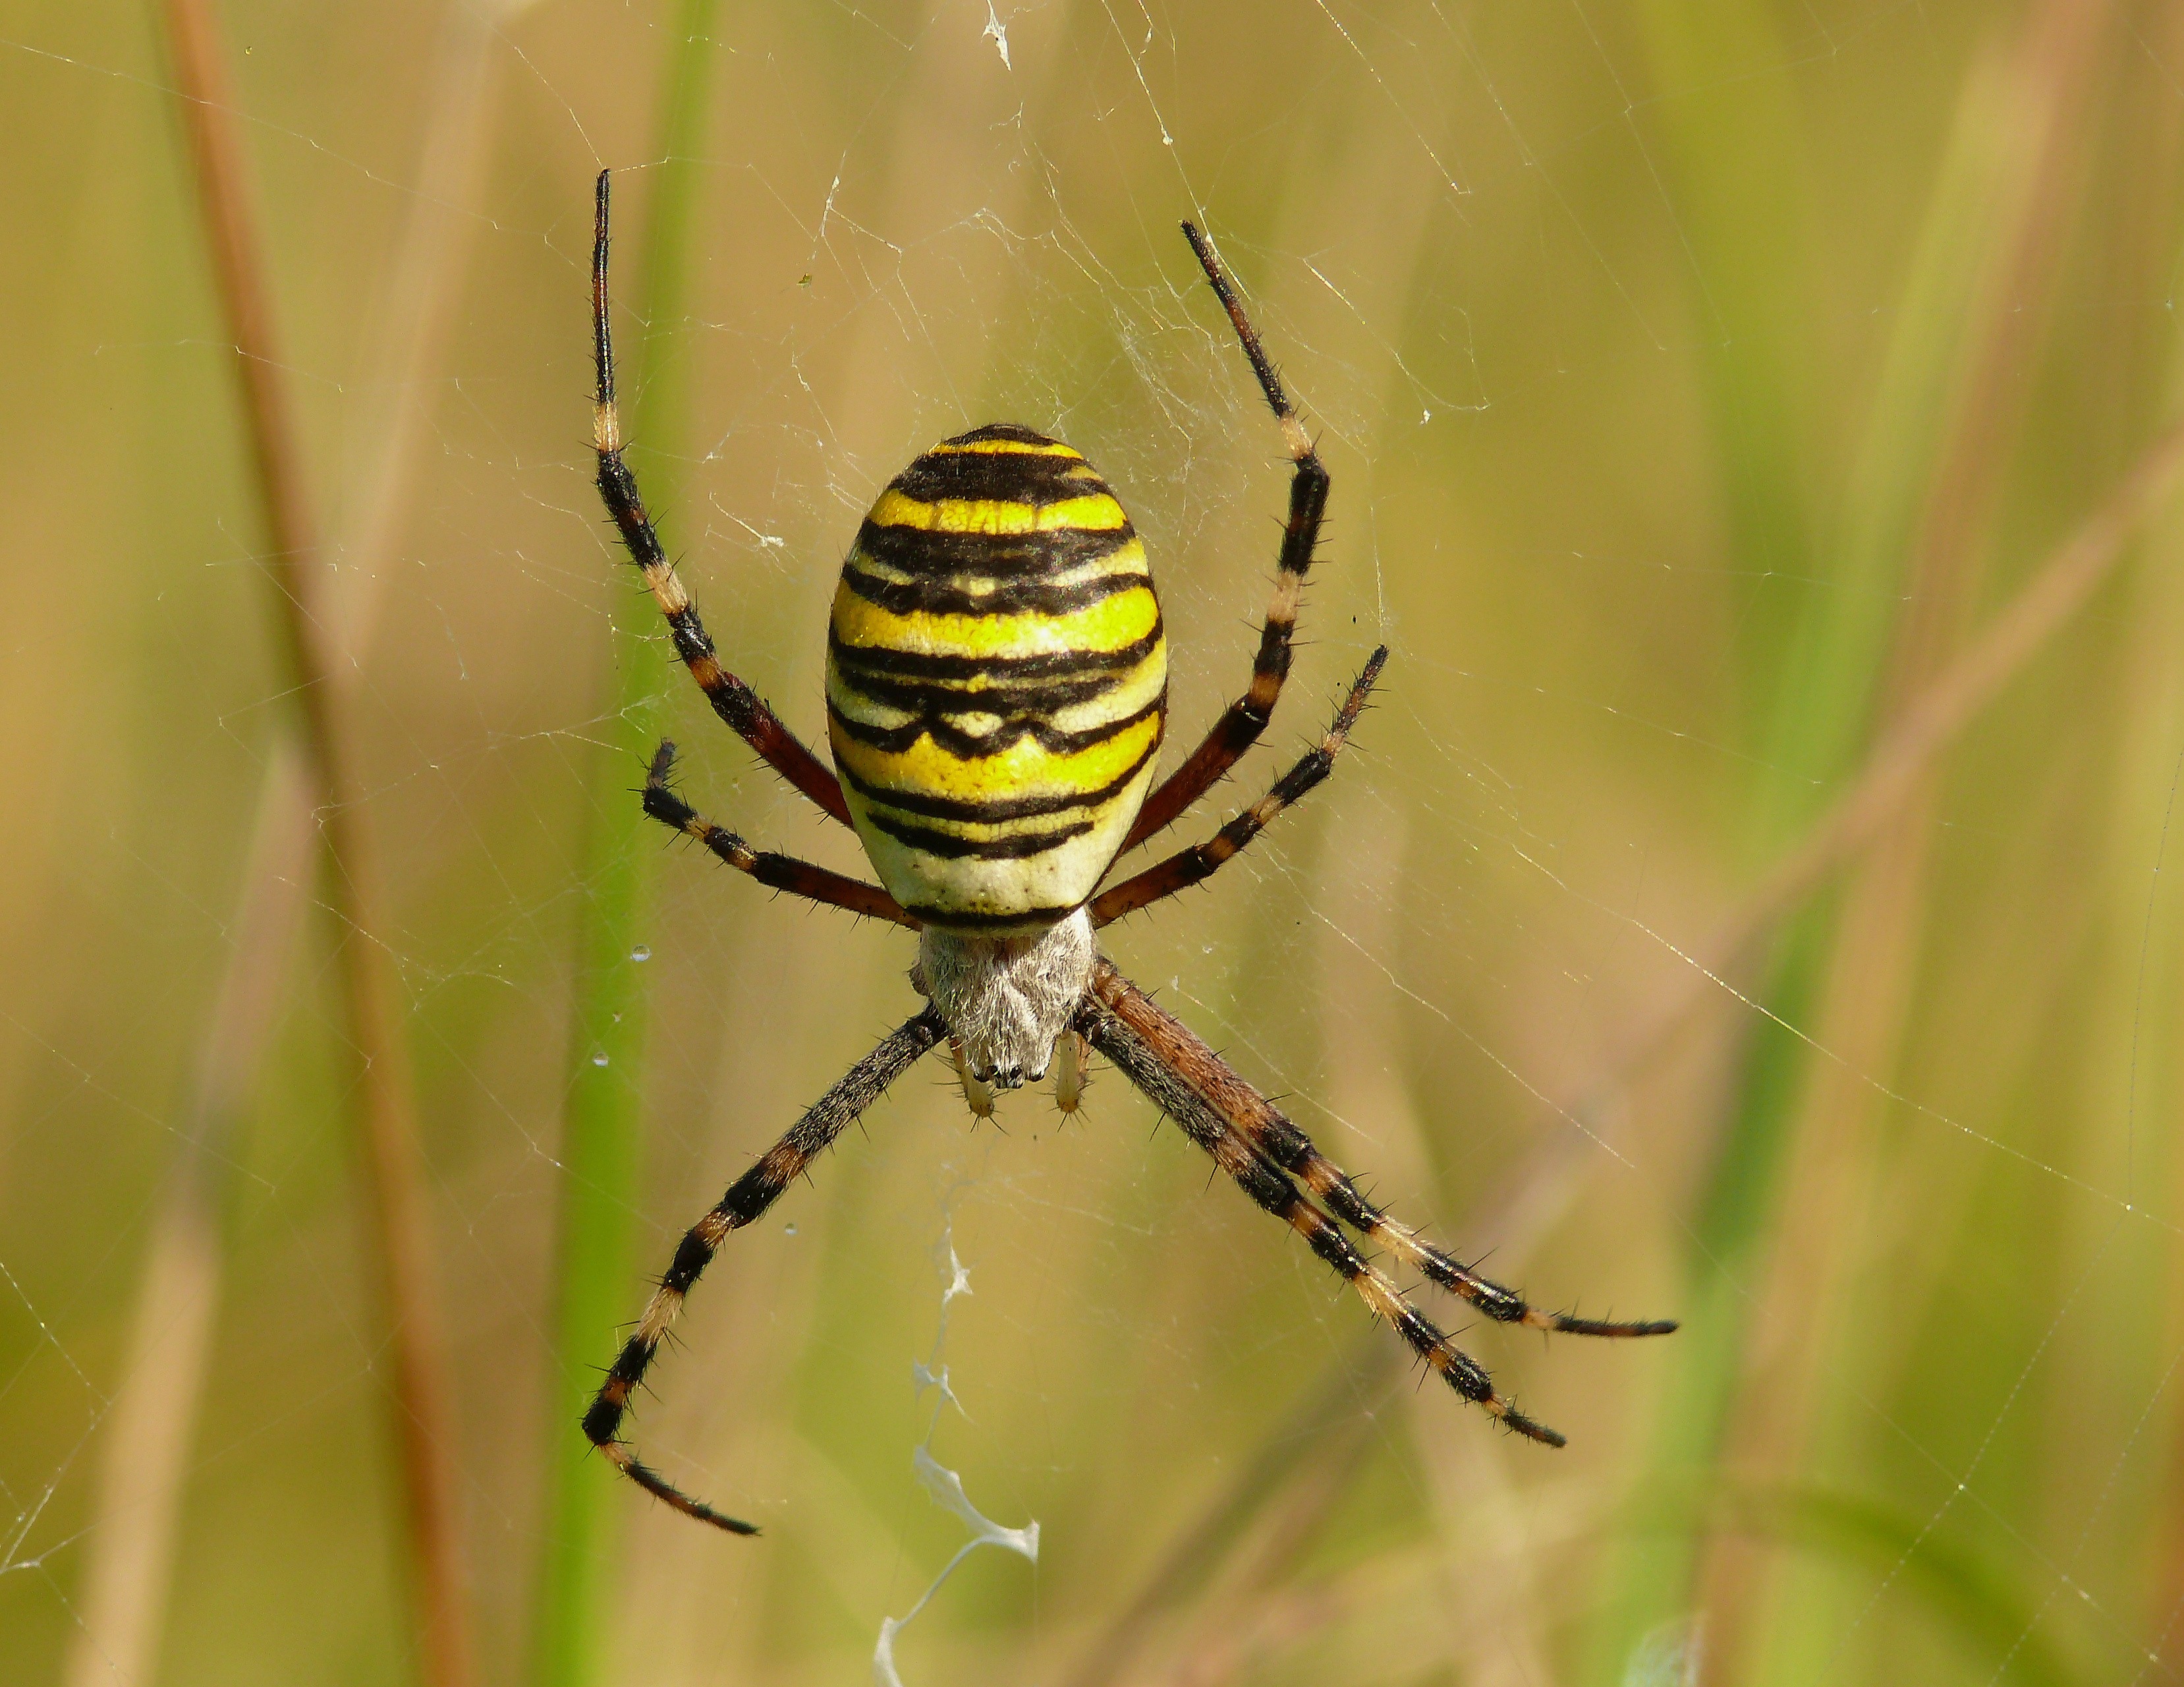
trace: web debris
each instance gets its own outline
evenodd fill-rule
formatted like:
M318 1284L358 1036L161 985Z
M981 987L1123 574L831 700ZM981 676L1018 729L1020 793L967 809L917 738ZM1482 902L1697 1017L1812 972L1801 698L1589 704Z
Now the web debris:
M949 1284L943 1293L940 1314L930 1360L913 1365L913 1381L920 1398L930 1388L937 1390L925 1439L912 1451L913 1468L920 1483L934 1502L957 1516L972 1532L972 1538L960 1547L904 1617L883 1618L873 1656L873 1676L877 1687L905 1687L894 1661L895 1637L929 1604L961 1563L980 1545L990 1545L1017 1553L1035 1565L1038 1560L1039 1523L1034 1518L1021 1528L1008 1528L988 1519L969 1501L958 1473L939 1463L931 1452L931 1443L944 1405L962 1405L951 1388L944 1356L952 1302L971 1293L969 1271L953 1249L952 1221L944 1230L939 1248L945 1249Z

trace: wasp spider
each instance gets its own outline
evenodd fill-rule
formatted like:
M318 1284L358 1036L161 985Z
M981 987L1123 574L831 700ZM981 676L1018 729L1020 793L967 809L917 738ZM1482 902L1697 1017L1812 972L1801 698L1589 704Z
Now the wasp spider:
M1182 228L1273 410L1294 466L1276 583L1249 685L1177 769L1154 783L1166 722L1167 662L1162 612L1144 549L1113 492L1076 450L1022 426L993 423L943 442L912 462L878 496L848 555L831 612L826 687L832 771L721 660L661 545L623 458L609 322L609 176L597 181L593 280L597 487L686 664L722 718L785 779L860 837L879 886L767 851L700 817L670 786L674 746L660 745L643 794L646 812L764 885L916 930L920 946L910 980L928 1003L855 1065L688 1231L584 1418L585 1433L631 1479L682 1512L740 1534L755 1528L681 1492L620 1439L624 1412L683 1299L729 1233L759 1219L797 1176L919 1057L945 1042L972 1113L989 1115L996 1093L1054 1072L1060 1108L1077 1110L1089 1050L1105 1056L1266 1210L1289 1225L1457 1393L1531 1439L1559 1446L1563 1437L1520 1412L1346 1233L1345 1226L1497 1321L1607 1338L1666 1333L1672 1321L1605 1322L1542 1310L1389 1218L1293 1122L1099 952L1096 929L1206 879L1329 773L1388 654L1375 650L1319 745L1209 838L1100 891L1116 859L1180 818L1264 732L1290 665L1292 633L1330 480L1207 240L1188 222Z

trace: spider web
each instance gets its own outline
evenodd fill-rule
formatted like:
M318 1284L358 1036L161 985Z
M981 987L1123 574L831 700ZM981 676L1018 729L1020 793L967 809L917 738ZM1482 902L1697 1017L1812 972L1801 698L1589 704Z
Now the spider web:
M1401 1349L1107 1071L1065 1126L1042 1094L1005 1102L996 1131L926 1061L761 1225L738 1237L655 1372L637 1443L679 1483L759 1518L750 1551L632 1506L616 1618L630 1680L1084 1680L1111 1654L1150 1679L2168 1681L2184 1611L2177 1296L2175 535L2159 525L2092 614L2061 621L1888 821L1806 890L1830 924L1810 989L1714 942L1866 764L1769 735L1769 701L1801 659L1794 628L1914 625L1930 610L1941 654L1911 695L2004 611L2134 460L2168 399L2176 232L2118 159L2175 165L2184 54L2173 18L2088 8L2093 44L2070 58L2055 6L1730 8L1696 46L1667 20L1585 5L850 3L721 25L686 339L693 433L658 515L726 658L808 736L836 558L878 487L933 439L994 418L1068 439L1117 488L1152 556L1174 663L1173 718L1186 745L1243 683L1285 495L1280 443L1175 221L1208 227L1334 476L1295 668L1266 746L1178 829L1204 835L1312 740L1371 648L1394 653L1378 702L1327 785L1201 891L1109 934L1126 968L1282 1103L1376 1196L1542 1300L1691 1321L1671 1343L1542 1349L1420 1299L1534 1412L1572 1436L1566 1454L1511 1444L1440 1390L1395 1388ZM385 1338L361 1260L326 934L302 897L303 934L237 914L269 747L290 705L264 639L265 578L231 389L170 126L169 75L136 17L26 7L4 28L13 222L47 256L9 280L25 352L17 461L33 463L3 684L20 796L0 893L0 1625L31 1680L392 1679L406 1670ZM438 1265L456 1343L457 1455L487 1679L522 1675L544 1478L578 1450L551 1418L550 1229L606 627L646 623L588 486L588 179L622 171L637 227L657 163L652 103L673 30L628 6L228 16L343 634L362 673L364 756L417 1066ZM681 852L659 864L643 1221L648 1261L911 1001L900 936L770 901ZM1859 574L1950 463L1947 417L1893 434L1920 378L1941 389L2021 315L1966 579ZM163 1228L192 1074L238 952L276 958L259 1079L204 1159L209 1225L195 1251ZM863 873L855 844L753 765L678 676L666 700L692 800L760 845ZM1914 330L1936 251L2021 249L1956 204L1953 168L2032 208L2008 299L1933 349ZM109 1543L170 1507L125 1661L85 1591ZM1779 1159L1736 1159L1757 1049L1786 1046L1800 1101ZM159 1464L131 1379L200 1396L164 1500L100 1483ZM1695 1400L1718 1419L1694 1492L1675 1415ZM1813 276L1791 287L1752 255L1786 228Z

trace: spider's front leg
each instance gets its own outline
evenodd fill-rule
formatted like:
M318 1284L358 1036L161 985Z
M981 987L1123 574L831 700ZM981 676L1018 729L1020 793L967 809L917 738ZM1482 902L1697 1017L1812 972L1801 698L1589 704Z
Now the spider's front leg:
M729 1233L762 1216L793 1180L854 1120L877 1101L892 1081L945 1035L947 1026L930 1006L895 1030L852 1069L687 1232L630 1338L624 1344L582 1421L585 1435L621 1470L640 1487L686 1514L734 1533L754 1534L757 1528L684 1494L641 1461L619 1434L627 1405L688 1293Z
M671 740L663 740L655 752L643 793L644 807L649 817L704 845L716 857L764 885L818 903L889 921L914 930L921 924L882 888L800 859L771 851L754 851L741 836L699 815L669 784L677 748Z
M694 603L666 554L641 496L635 477L622 460L624 440L616 403L608 285L610 241L610 172L602 170L596 184L593 301L596 377L594 444L598 461L596 485L627 550L667 622L676 650L722 719L785 779L825 812L845 825L851 824L838 779L782 722L749 686L722 666Z
M1188 221L1180 226L1230 321L1277 422L1294 465L1289 509L1279 557L1276 584L1247 690L1230 705L1183 764L1149 796L1124 844L1125 851L1167 827L1197 801L1239 761L1265 730L1290 668L1292 640L1306 578L1312 562L1332 481L1209 241Z
M1207 842L1180 851L1097 895L1089 907L1095 927L1103 926L1204 880L1251 843L1266 826L1325 779L1362 709L1390 652L1381 645L1373 653L1321 743L1299 760L1259 802L1231 819Z

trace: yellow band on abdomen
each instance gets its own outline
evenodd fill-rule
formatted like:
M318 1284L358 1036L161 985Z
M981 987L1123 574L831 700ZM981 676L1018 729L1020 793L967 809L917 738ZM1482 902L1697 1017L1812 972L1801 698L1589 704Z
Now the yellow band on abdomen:
M1024 429L1001 425L960 437L918 458L880 495L846 563L833 611L827 676L830 735L853 819L881 880L899 902L932 924L981 928L1050 922L1087 900L1119 848L1149 787L1165 725L1166 654L1159 606L1141 547L1112 494L1073 450Z

